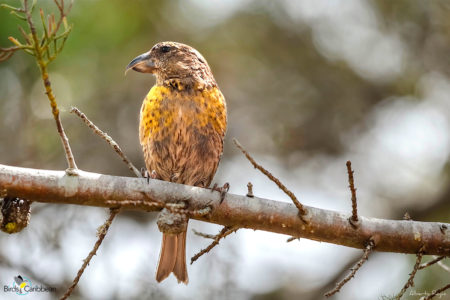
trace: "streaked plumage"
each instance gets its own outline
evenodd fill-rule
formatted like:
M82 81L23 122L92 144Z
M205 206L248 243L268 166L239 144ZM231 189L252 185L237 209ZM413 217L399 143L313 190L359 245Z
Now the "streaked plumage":
M157 178L162 180L203 187L209 187L217 168L223 149L223 141L226 130L227 121L225 100L217 85L209 67L206 61L198 51L186 45L173 42L164 42L155 45L150 51L139 56L132 61L128 67L140 72L153 73L156 77L156 83L145 98L141 107L139 132L140 142L143 149L146 166L149 172L155 171ZM186 231L175 235L164 233L156 279L160 282L173 272L179 282L188 283L185 256Z

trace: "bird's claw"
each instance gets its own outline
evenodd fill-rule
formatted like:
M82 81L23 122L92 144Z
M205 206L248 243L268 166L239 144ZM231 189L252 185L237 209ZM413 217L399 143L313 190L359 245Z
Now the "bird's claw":
M227 181L222 187L218 187L218 185L216 182L214 185L211 189L211 191L218 191L220 194L220 205L224 201L226 193L229 191L230 185Z
M155 170L151 170L153 171L150 173L146 170L148 169L141 168L141 173L143 177L147 179L147 183L149 183L150 179L157 179L157 174Z

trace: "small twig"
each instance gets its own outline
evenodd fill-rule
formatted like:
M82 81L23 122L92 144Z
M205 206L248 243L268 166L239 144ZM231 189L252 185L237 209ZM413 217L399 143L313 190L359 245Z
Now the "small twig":
M60 119L59 111L49 78L49 75L47 70L48 62L44 60L43 53L43 48L40 47L39 38L38 39L36 28L32 20L31 12L28 8L28 0L24 0L24 10L27 22L31 32L31 36L33 41L32 45L34 46L34 53L39 67L46 92L46 94L50 102L51 110L57 126L57 130L59 134L64 148L69 169L77 169L76 163L67 137ZM61 22L65 15L61 13L61 18L59 22Z
M403 215L403 220L407 220L408 221L412 220L412 219L408 212L405 212L404 217Z
M424 246L422 246L416 256L416 262L411 273L410 272L410 276L402 289L395 297L396 300L400 300L408 288L414 286L414 278L416 274L419 269L421 261L423 256L424 250Z
M68 15L72 7L73 1L73 0L70 1L70 4L67 10L64 9L64 0L61 0L60 3L58 1L54 0L55 4L58 8L59 12L59 16L60 14L58 21L54 27L51 35L54 36L57 34L61 25L62 24L66 22L65 19L67 15Z
M444 270L450 273L450 267L445 264L441 261L437 262L437 264Z
M216 235L208 234L196 231L195 229L192 229L193 233L204 238L211 239L215 239L216 237Z
M354 186L354 178L353 176L354 172L351 167L351 161L347 161L346 165L347 167L348 176L349 186L351 192L352 210L352 216L350 220L351 224L355 227L358 222L357 205L356 190Z
M420 265L418 269L420 270L430 266L437 263L446 257L444 256L440 256L426 263Z
M31 44L31 41L28 35L22 27L23 26L18 25L20 26L18 26L19 30L24 38L26 40L27 44Z
M248 189L248 193L245 195L248 197L254 198L252 197L254 197L253 190L253 184L250 182L249 181L247 185Z
M16 51L20 49L18 48L14 50L9 51L5 51L5 48L0 48L0 62L8 60L14 53L14 51ZM6 48L7 49L15 48L17 47L12 47L10 48Z
M300 216L303 216L307 214L307 210L306 209L298 200L295 195L282 184L279 179L278 179L256 162L237 140L234 137L233 141L235 144L242 152L255 168L259 170L271 180L282 190L291 198L294 204L297 208L299 210ZM305 221L303 218L301 220Z
M324 294L327 298L339 292L342 287L355 276L356 273L361 267L368 259L369 255L375 246L375 240L371 238L367 244L364 250L363 256L361 258L351 269L351 273L346 276L343 280L336 284L336 287L332 290Z
M98 232L98 238L93 248L90 252L88 256L84 259L83 263L71 285L66 292L59 300L64 300L68 298L71 294L78 283L84 271L89 264L91 260L96 253L98 249L106 235L113 220L116 216L119 213L120 209L110 209L110 216L103 225L99 227Z
M217 245L218 245L221 239L238 230L240 228L233 226L224 226L222 230L214 237L214 240L209 246L202 250L191 258L191 264L197 260L203 255L207 253L213 248Z
M107 221L100 228L98 235L98 239L94 246L94 247L85 260L81 268L78 272L72 284L60 300L63 300L70 296L70 295L77 284L87 266L101 244L113 220L120 210L121 205L127 205L131 203L136 206L139 205L146 206L152 208L156 206L165 206L158 202L149 202L144 200L140 201L124 200L126 201L115 201L111 200L106 202L110 204L116 204L120 208L113 209L110 210L110 215ZM137 169L126 156L122 151L117 143L108 135L102 131L86 117L86 115L73 106L70 112L74 113L82 119L84 123L107 142L116 152L128 166L131 171L138 177L142 177L141 173ZM55 2L60 10L61 15L63 15L64 7L64 1L62 0L60 5L56 0Z
M288 238L286 241L287 243L291 242L295 240L300 240L300 238L292 236L293 237Z
M450 283L441 288L436 290L432 290L434 291L429 295L422 299L425 300L429 300L433 298L437 295L439 295L440 296L439 299L441 298L441 293L450 288ZM445 296L446 294L444 293L443 295ZM421 298L420 300L422 300Z
M122 159L122 161L126 163L129 169L138 177L142 177L141 173L131 162L123 152L117 143L107 134L98 128L93 122L88 119L86 115L77 108L76 107L72 107L70 111L72 113L76 114L93 132L99 136L109 144Z

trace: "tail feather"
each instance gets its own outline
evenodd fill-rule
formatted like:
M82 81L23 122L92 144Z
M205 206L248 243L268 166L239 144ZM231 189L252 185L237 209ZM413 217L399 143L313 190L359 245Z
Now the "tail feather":
M177 235L177 244L176 259L175 264L173 270L173 272L179 283L181 282L187 285L189 280L188 276L186 262L186 231Z
M176 262L176 257L178 246L178 235L163 234L161 249L158 266L156 276L156 281L160 282L169 276L173 270Z

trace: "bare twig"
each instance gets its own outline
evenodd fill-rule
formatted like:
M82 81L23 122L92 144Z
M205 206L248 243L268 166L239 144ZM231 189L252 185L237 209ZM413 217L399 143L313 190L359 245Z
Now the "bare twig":
M356 190L354 186L354 178L353 176L354 172L351 167L351 161L347 161L346 165L347 167L348 176L349 186L351 192L352 210L352 217L350 218L350 222L353 226L357 227L356 225L358 222L357 205Z
M412 219L409 213L407 212L405 212L403 216L403 220L412 220Z
M444 270L450 273L450 267L442 262L442 261L437 262L437 264Z
M441 293L450 288L450 283L437 290L433 290L433 292L429 295L422 299L425 300L429 300L433 298L438 295L440 300L441 298L441 294ZM445 292L444 294L443 294L445 296ZM420 300L422 300L421 298Z
M208 234L200 232L194 229L192 229L193 233L204 238L211 239L215 239L217 235Z
M268 171L256 162L237 140L234 137L233 141L235 144L242 152L255 168L259 170L271 180L292 199L293 202L299 211L300 216L303 216L307 214L307 210L305 208L298 200L294 194L294 193L287 189L285 185L282 183ZM303 218L301 220L305 221Z
M66 292L59 300L64 300L68 298L71 294L78 283L84 271L89 264L91 260L96 253L98 249L106 235L113 220L116 216L119 213L120 209L110 209L110 213L109 217L103 225L99 227L97 234L98 238L93 248L87 257L84 259L83 263L71 285Z
M407 281L402 289L395 297L396 300L400 300L408 288L414 286L414 278L416 274L419 269L420 265L424 252L424 246L422 246L418 252L416 256L416 262L410 275Z
M221 239L238 230L239 229L238 227L230 226L226 226L214 237L214 241L204 249L203 249L198 253L191 258L191 265L194 262L203 255L207 253L213 248L218 245Z
M1 48L0 51L0 62L8 60L14 53L14 51L20 50L18 49L10 51L5 51L4 52L5 48ZM14 48L16 47L11 47Z
M286 242L289 243L295 240L300 240L300 238L296 237L291 237L287 239Z
M19 50L26 49L22 46L12 46L14 47L4 48L0 48L0 62L8 60L14 53L15 52Z
M134 166L121 149L119 145L106 133L99 129L93 122L88 119L86 115L77 108L76 107L72 107L70 111L72 113L76 114L93 132L99 136L109 144L122 159L127 165L130 170L138 177L142 177L142 176L138 169Z
M29 36L21 26L20 25L18 26L19 30L24 38L26 40L27 44L31 44L32 43L31 40Z
M324 294L327 298L339 292L342 287L355 276L356 273L361 267L368 259L369 255L375 246L375 241L372 239L370 239L366 246L364 250L363 256L361 258L351 269L351 273L346 276L343 280L336 284L336 287L332 290Z
M441 257L436 257L436 258L426 263L420 265L418 269L420 270L430 266L437 263L446 257L444 256L439 256Z
M253 190L253 184L250 182L248 182L247 187L248 187L248 191L246 195L248 197L254 198L252 197L254 197Z

